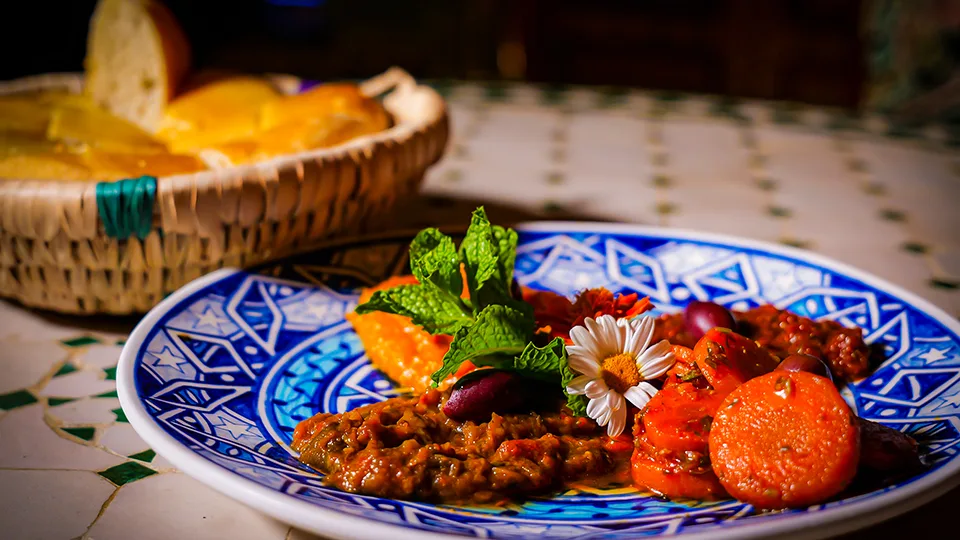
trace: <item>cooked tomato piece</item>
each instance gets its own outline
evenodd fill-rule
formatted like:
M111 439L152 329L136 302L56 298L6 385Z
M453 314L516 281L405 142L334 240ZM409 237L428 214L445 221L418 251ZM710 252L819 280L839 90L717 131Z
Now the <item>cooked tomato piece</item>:
M726 394L750 379L771 372L777 367L779 360L751 339L726 329L716 328L707 332L697 343L694 349L694 358L703 375L718 392Z

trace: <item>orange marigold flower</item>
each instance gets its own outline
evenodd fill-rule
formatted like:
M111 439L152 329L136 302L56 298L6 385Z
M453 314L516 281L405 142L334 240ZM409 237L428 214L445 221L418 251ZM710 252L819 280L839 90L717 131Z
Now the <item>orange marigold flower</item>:
M615 295L605 287L581 291L572 302L565 297L552 292L523 289L523 299L533 306L536 322L540 332L553 337L561 337L570 344L569 332L572 327L582 325L585 318L590 317L595 319L603 315L611 315L617 318L632 318L653 308L648 297L638 299L638 295L634 293L623 295L619 294Z

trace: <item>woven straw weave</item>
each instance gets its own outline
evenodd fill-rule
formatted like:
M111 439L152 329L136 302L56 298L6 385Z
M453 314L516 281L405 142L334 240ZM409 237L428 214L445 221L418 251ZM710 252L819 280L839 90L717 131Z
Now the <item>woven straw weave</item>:
M361 84L362 91L371 97L384 94L384 105L394 118L394 126L383 132L358 138L338 146L284 157L253 165L159 178L153 212L153 228L145 238L114 239L105 234L96 203L96 182L70 182L0 179L0 296L16 299L26 305L64 312L125 314L146 311L171 292L194 278L224 266L244 266L283 256L323 238L362 231L384 216L397 198L416 192L426 169L442 157L448 137L448 117L443 99L431 88L417 84L407 73L395 68ZM64 88L77 93L83 83L79 75L49 75L0 84L0 94L40 89Z

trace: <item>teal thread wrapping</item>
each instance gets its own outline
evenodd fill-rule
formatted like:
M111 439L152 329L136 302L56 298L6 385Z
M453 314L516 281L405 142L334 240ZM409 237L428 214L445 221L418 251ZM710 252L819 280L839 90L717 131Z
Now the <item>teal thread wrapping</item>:
M142 240L148 235L152 227L153 208L157 184L156 178L151 176L143 176L133 179L126 179L113 182L99 182L96 187L96 198L99 214L106 234L112 238L125 239L135 235Z

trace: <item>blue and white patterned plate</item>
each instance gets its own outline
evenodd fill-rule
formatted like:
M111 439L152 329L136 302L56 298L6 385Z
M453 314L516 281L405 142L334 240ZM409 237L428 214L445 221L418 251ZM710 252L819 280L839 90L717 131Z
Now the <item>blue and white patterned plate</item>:
M869 377L843 392L860 416L909 432L922 442L932 467L922 475L886 489L801 510L760 515L740 502L687 503L662 501L631 489L569 492L506 507L474 508L439 506L349 494L324 486L321 475L299 463L288 446L296 423L320 411L343 411L397 395L398 389L366 361L360 342L343 316L355 306L358 288L405 271L408 235L342 241L257 271L219 270L188 285L151 311L133 332L122 353L118 374L119 396L127 417L146 442L181 470L256 509L304 529L334 537L416 539L434 535L461 535L496 538L614 538L685 534L722 538L839 533L903 512L937 496L956 484L960 458L960 323L916 296L853 269L795 249L713 235L609 224L540 223L522 227L516 267L521 284L567 294L597 286L649 295L660 311L677 311L691 299L709 299L737 309L768 303L817 319L830 319L863 328L867 341L883 348L887 360Z

